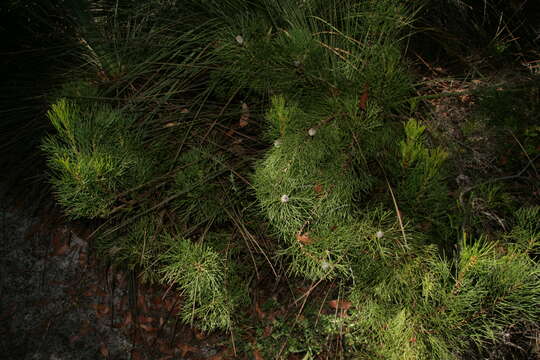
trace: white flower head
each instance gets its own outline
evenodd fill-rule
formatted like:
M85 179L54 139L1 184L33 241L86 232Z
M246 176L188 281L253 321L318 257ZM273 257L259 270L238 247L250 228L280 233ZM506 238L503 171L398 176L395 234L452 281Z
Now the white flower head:
M293 62L295 67L299 67L301 63L299 62L301 61L296 60Z
M321 268L325 271L329 269L330 267L330 263L326 261L323 261L321 264Z
M276 139L274 142L274 146L276 147L280 147L282 144L282 140L280 139Z
M380 239L384 237L384 232L380 230L375 233L377 234L375 234L378 239Z
M286 203L290 200L289 196L285 194L286 195L282 195L280 200L281 200L282 203Z
M316 135L317 131L316 128L310 128L308 131L308 135L312 137Z
M235 40L239 43L237 44L243 45L244 41L243 37L241 35L237 35L235 38Z

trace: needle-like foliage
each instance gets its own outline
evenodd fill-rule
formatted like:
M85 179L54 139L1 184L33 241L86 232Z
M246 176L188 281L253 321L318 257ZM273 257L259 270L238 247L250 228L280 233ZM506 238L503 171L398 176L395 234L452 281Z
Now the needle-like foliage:
M193 324L194 319L200 320L202 330L212 330L217 328L229 329L232 322L232 304L225 286L226 273L225 264L219 253L202 244L193 243L185 239L176 239L168 234L165 240L171 248L159 258L165 263L161 271L164 281L172 285L177 285L186 294L186 298L181 317L188 323Z
M43 149L48 155L48 162L53 175L52 180L59 203L63 205L70 216L91 218L105 217L112 212L120 194L131 187L149 180L155 167L153 160L146 152L142 144L142 133L135 128L132 118L106 105L92 106L83 106L65 99L61 99L53 105L47 115L58 133L48 138L43 145Z
M369 290L362 286L354 288L351 293L355 309L351 318L341 319L340 324L352 346L359 352L360 358L411 359L458 359L472 346L481 348L491 341L498 341L506 326L517 321L533 321L538 318L539 268L527 255L513 251L506 254L497 253L495 246L481 241L461 243L459 254L453 262L442 259L430 248L422 252L416 251L413 257L394 270L387 269L387 276L371 284Z
M516 212L515 228L495 238L468 239L469 235L451 222L460 216L452 205L446 166L450 154L430 142L423 122L413 119L405 105L415 90L403 56L413 17L405 2L390 0L223 1L191 0L117 4L102 1L92 4L77 36L84 63L72 71L72 81L61 89L47 116L57 132L43 142L58 200L72 217L107 218L97 248L119 265L140 271L145 281L160 281L185 295L181 319L206 331L234 329L248 287L272 274L292 282L312 281L312 286L301 298L307 298L319 286L348 299L343 303L333 302L337 314L317 313L314 333L340 338L353 359L454 359L497 340L508 325L538 321L539 270L534 258L538 253L537 207Z

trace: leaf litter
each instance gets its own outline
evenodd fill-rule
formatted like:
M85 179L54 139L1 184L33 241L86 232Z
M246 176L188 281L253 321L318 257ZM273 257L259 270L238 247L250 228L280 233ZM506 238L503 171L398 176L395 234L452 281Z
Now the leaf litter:
M0 312L2 320L0 341L3 351L3 359L31 360L50 359L62 360L111 359L119 360L126 359L144 360L151 359L210 359L219 356L218 338L205 336L178 323L175 317L181 305L181 299L173 292L166 293L165 289L140 286L134 309L129 307L127 275L110 268L106 269L100 268L93 257L91 248L84 236L87 230L63 223L60 216L43 215L32 217L29 210L8 205L13 202L3 195L0 202L2 249L0 292Z

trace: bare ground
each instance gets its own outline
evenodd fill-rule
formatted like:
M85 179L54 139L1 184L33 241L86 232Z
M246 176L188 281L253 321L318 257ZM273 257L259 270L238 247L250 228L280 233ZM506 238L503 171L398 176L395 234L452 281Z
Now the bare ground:
M88 231L64 223L59 216L45 214L35 217L29 215L29 209L17 207L4 198L0 205L0 321L0 358L21 360L134 359L222 359L228 356L226 346L219 345L229 339L206 335L179 324L176 315L181 305L181 298L173 291L161 288L137 287L137 281L128 274L116 271L111 268L105 269L93 258L91 248L85 239Z

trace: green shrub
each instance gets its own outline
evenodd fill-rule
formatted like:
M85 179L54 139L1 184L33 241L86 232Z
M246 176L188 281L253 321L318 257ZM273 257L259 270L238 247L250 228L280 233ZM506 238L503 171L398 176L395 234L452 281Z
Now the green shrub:
M132 187L142 184L151 179L155 166L154 161L142 145L142 132L136 129L134 122L130 117L106 105L94 105L83 107L74 102L65 99L61 99L53 105L47 115L58 133L47 138L42 147L47 154L49 166L52 172L52 182L59 202L70 216L77 218L81 217L92 218L108 216L123 199L119 198L120 194Z
M410 359L450 359L459 358L472 346L481 348L490 341L500 341L505 328L517 322L524 321L534 322L539 316L536 300L540 291L539 272L538 266L522 253L512 252L500 255L494 245L480 242L462 243L458 256L454 262L442 259L432 250L416 251L414 257L393 270L387 268L387 275L370 284L369 288L362 286L353 287L350 296L354 308L350 317L329 319L334 325L334 331L344 331L346 340L358 353L359 358Z
M404 105L415 90L403 56L405 40L411 32L411 15L402 2L387 0L351 1L220 1L183 1L182 9L156 1L140 7L134 3L112 16L101 13L87 32L86 56L91 57L80 76L90 87L71 82L61 92L66 96L53 105L48 115L57 132L43 142L58 199L71 217L108 219L103 226L107 233L96 246L115 263L141 272L142 280L162 282L185 295L180 319L205 331L232 330L248 321L246 333L254 324L242 317L254 284L266 283L271 272L292 288L312 282L301 298L309 306L335 295L348 302L348 309L312 312L296 326L276 323L275 342L298 335L307 344L291 339L286 352L314 356L328 349L321 341L342 340L349 357L364 359L451 359L495 341L509 325L536 322L540 315L534 303L540 294L537 257L537 208L517 211L514 229L507 233L473 234L451 222L464 216L451 202L447 165L452 156L430 142L424 125L411 117ZM485 195L496 206L502 197L488 188ZM86 103L83 98L106 99L111 105ZM287 290L276 293L293 302ZM117 37L105 37L107 28ZM309 298L318 286L321 293Z
M537 220L540 219L540 206L536 206L534 207L524 207L517 210L515 214L516 219L516 223L510 232L506 235L506 239L518 249L517 251L523 252L532 256L536 256L540 255L540 222Z
M185 295L186 300L184 304L181 316L184 321L192 325L197 318L199 327L204 330L225 329L230 329L232 322L232 313L233 305L226 287L226 269L225 264L220 254L200 243L194 243L185 239L177 239L170 235L164 235L170 249L159 257L165 264L160 271L164 282L173 285L177 285Z
M427 147L424 133L425 127L412 118L405 125L406 139L400 142L401 164L402 178L396 189L398 200L405 213L415 218L418 223L429 226L433 223L442 228L449 227L446 217L450 206L449 191L445 177L446 170L444 166L448 154L440 148L431 149Z

